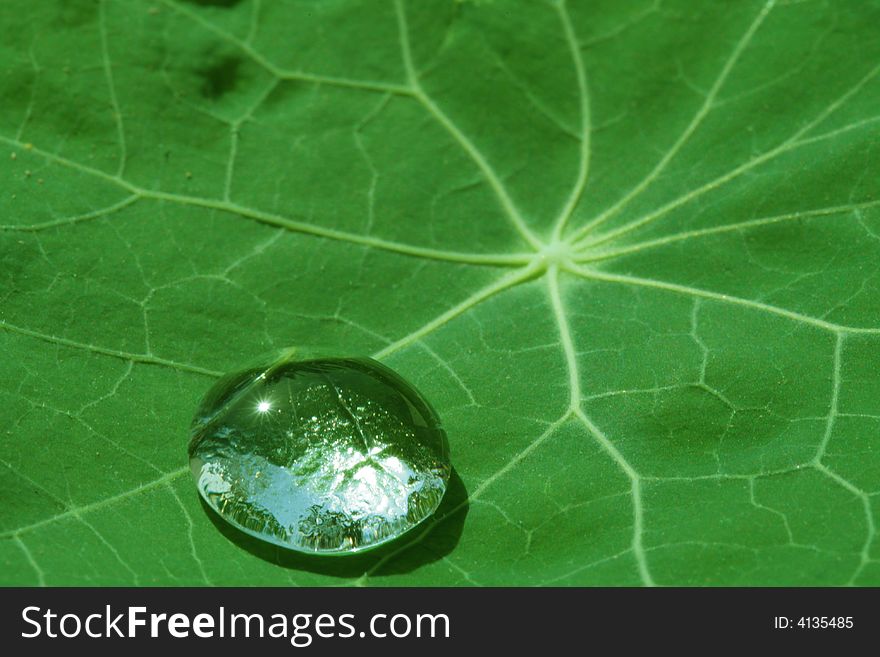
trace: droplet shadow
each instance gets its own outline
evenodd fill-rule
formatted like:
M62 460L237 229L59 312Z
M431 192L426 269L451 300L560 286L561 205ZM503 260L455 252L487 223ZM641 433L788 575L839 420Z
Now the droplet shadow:
M238 547L263 560L288 569L306 571L339 578L356 578L377 567L376 576L410 572L419 567L438 560L451 553L459 542L469 508L468 493L462 480L453 467L445 496L433 517L398 539L375 549L359 554L328 556L311 555L285 549L258 539L239 530L224 520L199 496L202 507L218 531Z

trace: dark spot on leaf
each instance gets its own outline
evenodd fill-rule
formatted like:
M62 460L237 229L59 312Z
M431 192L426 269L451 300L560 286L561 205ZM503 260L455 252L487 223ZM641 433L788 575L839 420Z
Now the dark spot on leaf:
M73 0L55 4L54 13L51 19L52 25L70 28L84 25L93 24L98 20L98 3L87 0Z
M208 66L197 71L202 81L200 92L202 96L211 99L218 99L234 89L238 81L242 61L238 56L223 56Z
M226 8L232 8L241 2L241 0L182 0L187 3L202 6L206 6Z

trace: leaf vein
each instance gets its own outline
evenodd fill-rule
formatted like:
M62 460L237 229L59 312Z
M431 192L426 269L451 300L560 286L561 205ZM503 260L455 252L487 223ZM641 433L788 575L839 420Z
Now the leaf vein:
M575 184L560 214L555 222L553 232L553 241L559 241L568 223L584 192L589 176L591 149L591 135L592 129L589 92L586 72L575 29L571 21L565 0L562 0L555 5L563 30L574 67L576 76L580 103L581 126L579 162L577 175Z
M834 131L809 138L803 138L807 133L820 124L829 116L842 106L880 72L880 63L873 68L854 85L831 103L820 113L779 145L749 160L714 179L668 202L661 207L615 229L590 239L589 235L583 240L576 243L576 247L593 246L607 242L629 233L655 221L681 206L723 185L748 171L793 149L835 136L839 131ZM857 122L860 127L863 122Z
M880 335L880 328L870 328L846 326L830 322L761 302L684 285L626 275L622 275L599 271L594 269L589 270L574 266L569 266L567 271L586 279L664 290L695 297L700 297L720 302L749 308L783 317L798 322L836 333L848 333L857 334Z
M768 0L737 43L722 67L712 86L706 95L704 101L673 145L658 162L648 175L617 202L573 234L571 240L575 241L598 226L612 218L658 178L698 128L715 103L718 95L742 54L746 49L775 4L775 0Z
M479 168L512 224L522 238L536 250L540 250L543 245L530 230L500 178L481 152L456 124L447 116L421 86L413 63L409 40L409 28L402 0L395 0L395 7L398 20L401 53L409 83L413 91L412 95L447 132Z

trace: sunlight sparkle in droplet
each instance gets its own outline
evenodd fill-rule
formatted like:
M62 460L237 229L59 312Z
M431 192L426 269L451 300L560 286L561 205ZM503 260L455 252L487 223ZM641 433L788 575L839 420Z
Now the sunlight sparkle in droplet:
M445 493L451 470L446 437L432 408L414 388L389 369L371 359L325 359L294 362L283 359L263 368L253 369L224 377L208 392L195 416L189 450L191 468L201 497L225 520L255 537L295 550L324 554L355 552L380 545L399 536L433 514ZM273 422L262 421L271 410Z

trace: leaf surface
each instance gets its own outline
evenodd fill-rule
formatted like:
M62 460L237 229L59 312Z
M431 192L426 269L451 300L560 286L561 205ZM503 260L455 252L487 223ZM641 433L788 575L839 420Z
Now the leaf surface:
M879 585L880 459L880 115L880 4L806 1L695 3L682 0L333 2L43 0L0 7L2 190L0 248L0 560L3 584L508 585ZM216 377L265 352L294 344L374 355L413 382L437 408L447 427L458 480L435 519L380 554L317 563L244 540L202 509L185 464L188 423L199 399Z

